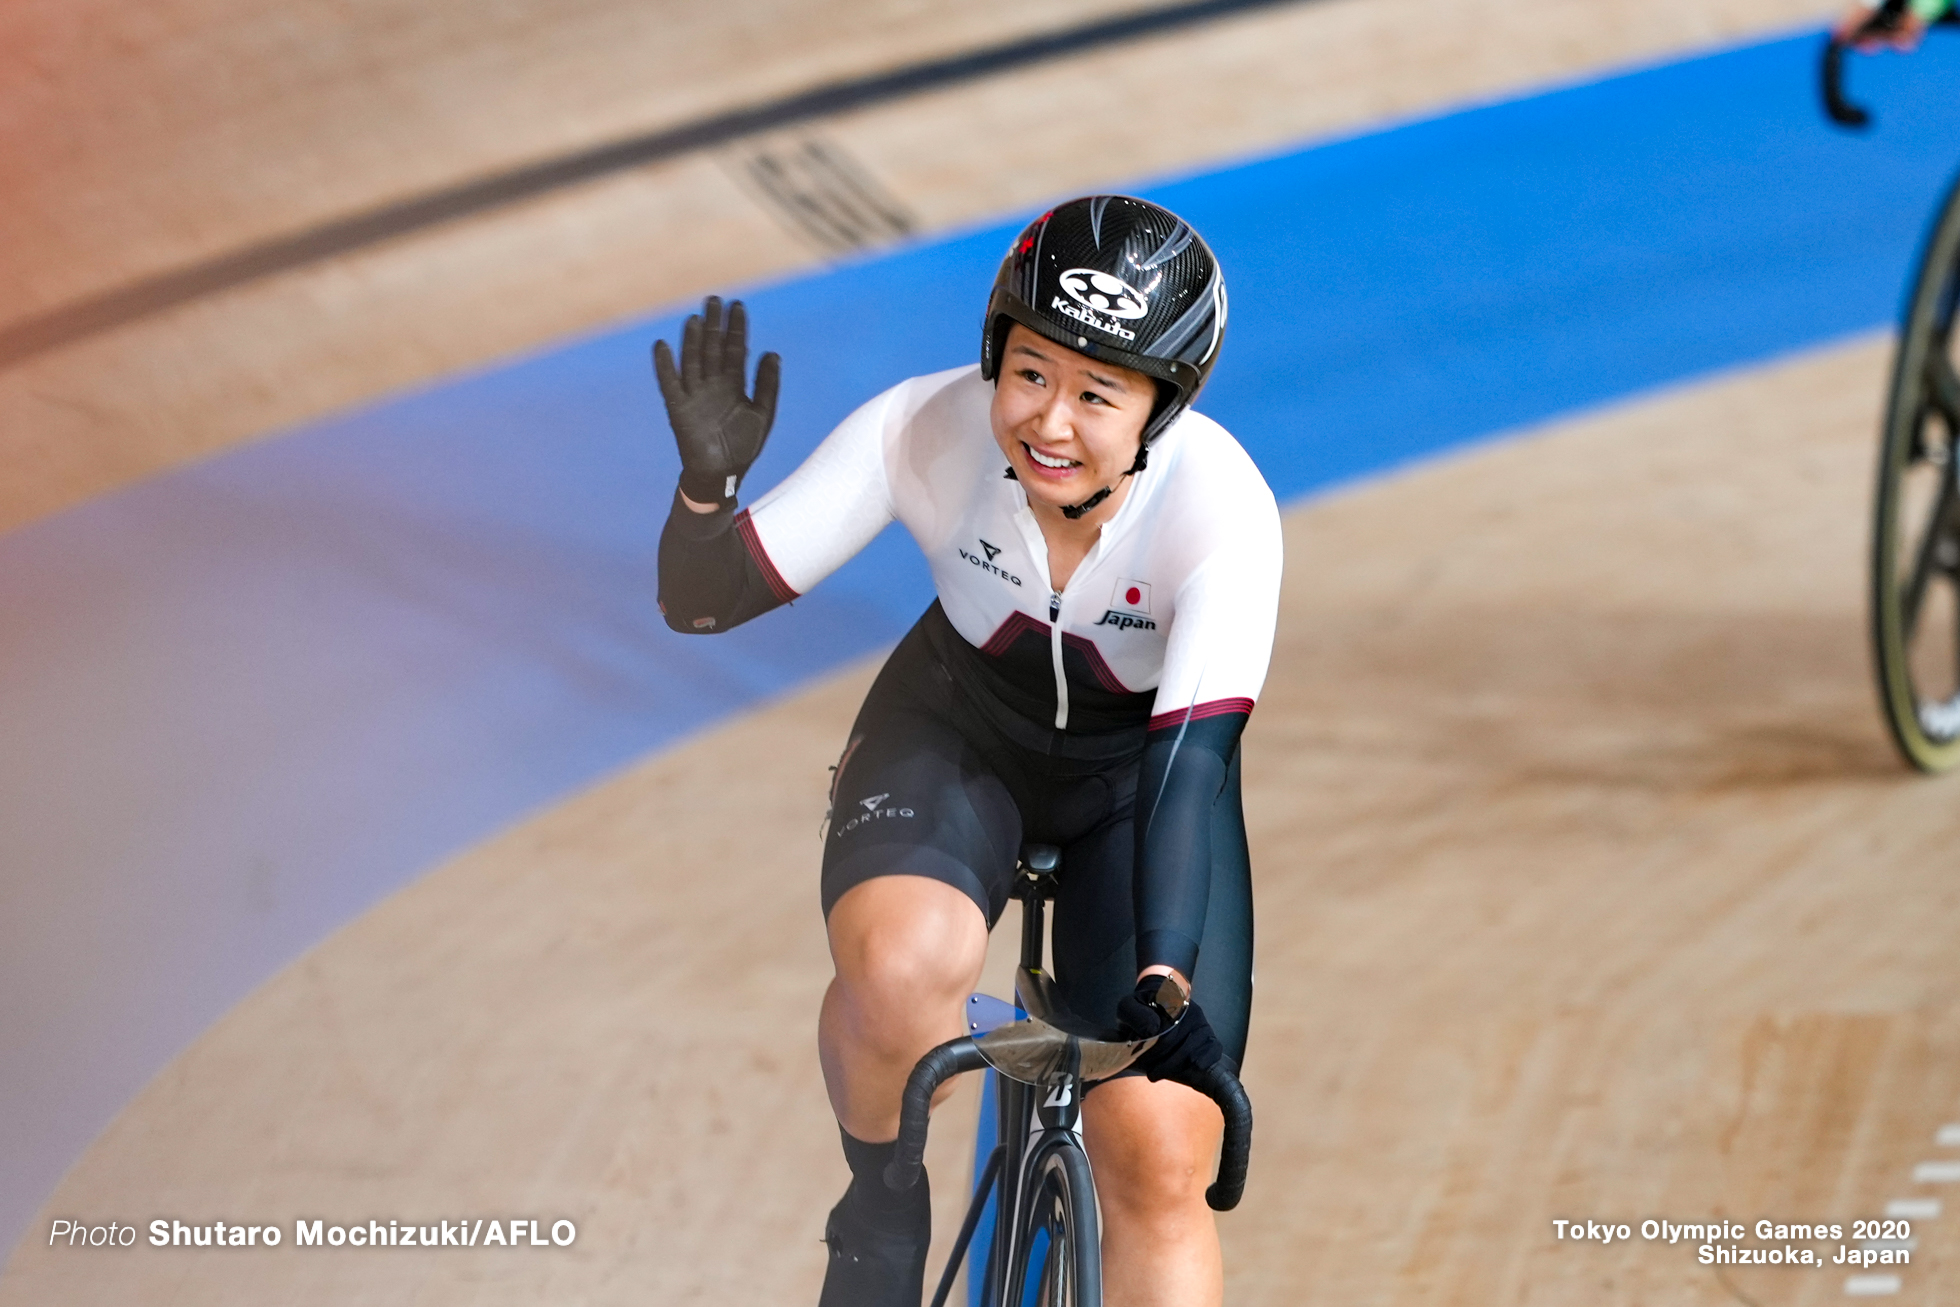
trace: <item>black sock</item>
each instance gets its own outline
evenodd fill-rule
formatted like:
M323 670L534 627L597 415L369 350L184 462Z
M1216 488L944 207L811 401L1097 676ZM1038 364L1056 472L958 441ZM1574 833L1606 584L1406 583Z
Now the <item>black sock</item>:
M843 1150L853 1175L851 1191L854 1206L871 1225L892 1234L910 1233L921 1220L929 1220L930 1198L927 1178L922 1169L919 1182L906 1191L894 1191L884 1181L884 1170L896 1155L896 1142L868 1143L856 1138L840 1127Z

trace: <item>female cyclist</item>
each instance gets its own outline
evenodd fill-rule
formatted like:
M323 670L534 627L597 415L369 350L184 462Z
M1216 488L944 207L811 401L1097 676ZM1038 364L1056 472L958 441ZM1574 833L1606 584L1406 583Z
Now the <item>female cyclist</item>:
M1203 1196L1222 1124L1215 1105L1186 1084L1221 1058L1243 1059L1251 988L1252 913L1236 747L1270 660L1283 547L1274 498L1250 459L1222 428L1187 407L1214 365L1227 318L1223 278L1209 247L1177 216L1136 198L1097 195L1063 204L1026 228L1003 261L985 315L978 364L903 382L850 415L788 479L740 513L734 497L772 422L780 363L765 354L748 397L744 309L712 299L685 326L678 364L663 340L654 363L685 469L660 544L660 604L680 632L721 632L806 592L896 518L926 554L939 595L883 666L852 728L834 779L820 885L836 975L821 1005L820 1057L854 1181L829 1216L823 1307L918 1307L929 1234L927 1186L895 1194L883 1184L907 1074L925 1051L957 1035L1024 838L1064 848L1052 942L1056 981L1071 1009L1141 1036L1171 1030L1136 1067L1085 1096L1083 1126L1103 1206L1105 1294L1112 1307L1219 1304L1223 1279L1216 1230ZM1158 993L1170 982L1196 999L1172 1028Z

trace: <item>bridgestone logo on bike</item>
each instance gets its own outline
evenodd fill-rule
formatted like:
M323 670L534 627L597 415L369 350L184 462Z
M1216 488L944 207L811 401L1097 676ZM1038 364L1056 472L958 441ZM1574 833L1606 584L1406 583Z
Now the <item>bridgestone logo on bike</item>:
M1094 625L1111 625L1120 630L1128 629L1155 630L1157 625L1153 620L1128 615L1109 609Z
M1106 333L1127 341L1135 341L1136 334L1088 310L1079 308L1058 294L1052 298L1051 308L1072 319Z

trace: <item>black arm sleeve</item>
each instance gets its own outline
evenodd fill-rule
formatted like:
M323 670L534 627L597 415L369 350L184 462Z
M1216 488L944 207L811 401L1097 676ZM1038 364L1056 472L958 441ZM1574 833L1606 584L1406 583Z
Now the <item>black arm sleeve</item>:
M795 598L765 558L758 559L752 532L742 530L747 514L738 514L730 503L707 515L694 512L683 503L677 490L659 546L659 604L668 626L679 633L706 634L729 629Z
M1138 871L1133 886L1139 968L1169 964L1189 979L1195 968L1210 896L1212 812L1225 783L1248 714L1232 710L1149 731L1140 772L1136 822Z

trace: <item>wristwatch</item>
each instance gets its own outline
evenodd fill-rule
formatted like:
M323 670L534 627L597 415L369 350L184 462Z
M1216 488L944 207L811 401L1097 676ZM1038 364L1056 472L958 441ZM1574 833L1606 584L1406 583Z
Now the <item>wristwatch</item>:
M1146 1001L1150 1007L1163 1016L1168 1024L1174 1024L1182 1015L1189 1001L1189 995L1173 974L1165 974L1159 978L1161 982L1151 996Z

